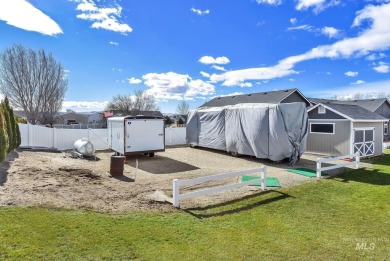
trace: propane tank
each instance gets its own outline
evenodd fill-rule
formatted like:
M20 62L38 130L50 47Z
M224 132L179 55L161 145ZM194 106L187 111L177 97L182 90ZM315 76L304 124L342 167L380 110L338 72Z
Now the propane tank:
M74 143L74 147L76 151L85 156L93 156L95 152L94 146L93 145L88 139L84 138L78 140Z

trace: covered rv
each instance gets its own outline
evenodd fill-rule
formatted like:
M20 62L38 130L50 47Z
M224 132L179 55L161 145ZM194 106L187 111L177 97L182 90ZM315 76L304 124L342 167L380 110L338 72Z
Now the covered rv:
M165 137L164 120L162 117L144 116L128 116L124 117L112 117L107 119L108 139L109 148L122 155L129 155L139 153L143 153L147 154L151 157L153 157L155 152L164 151L165 149Z
M241 154L254 156L258 158L266 158L275 161L279 161L289 157L290 162L294 164L297 160L306 150L306 140L308 132L308 118L305 103L299 103L269 104L259 103L247 103L221 107L201 108L190 111L188 115L187 128L187 142L192 146L197 146L215 149L224 150L235 155Z

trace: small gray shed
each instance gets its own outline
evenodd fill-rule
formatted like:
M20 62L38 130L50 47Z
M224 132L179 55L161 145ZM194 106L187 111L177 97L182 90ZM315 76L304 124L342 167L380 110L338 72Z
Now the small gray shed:
M387 119L377 114L356 105L339 104L329 103L324 104L320 103L308 110L309 122L309 132L307 142L307 152L336 156L347 155L359 152L362 157L382 155L383 151L383 124Z

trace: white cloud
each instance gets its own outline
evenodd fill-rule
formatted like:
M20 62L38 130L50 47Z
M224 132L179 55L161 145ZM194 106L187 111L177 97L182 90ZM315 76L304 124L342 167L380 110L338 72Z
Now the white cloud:
M153 96L159 100L181 100L183 96L187 99L192 99L198 96L205 96L210 95L215 93L215 87L211 84L198 79L196 80L192 79L189 75L178 74L174 72L169 72L167 73L150 73L142 76L145 85L149 88L146 93Z
M333 27L326 27L328 26L321 28L321 33L324 35L328 36L330 38L335 38L339 37L340 33L341 32L337 29Z
M390 71L390 67L388 63L383 62L379 62L379 65L373 68L376 72L381 73L388 73Z
M127 33L132 32L132 28L128 24L119 22L118 20L121 16L122 7L116 4L116 8L112 7L107 8L105 7L97 7L96 3L92 0L79 0L75 2L79 3L75 9L83 12L77 16L77 18L93 22L91 26L93 28L100 29L104 29L112 31L121 33L122 34L127 35Z
M295 18L291 18L290 21L291 24L294 25L297 23L297 19Z
M282 2L282 0L257 0L255 1L259 4L263 4L276 5L280 5Z
M200 73L203 77L210 78L211 75L209 73L202 71Z
M323 89L316 91L307 93L308 97L331 97L335 95L336 92L338 96L344 96L346 97L356 93L367 94L373 94L371 95L375 96L378 94L385 93L389 93L390 80L385 80L387 81L382 81L365 83L358 85L354 85L352 86L350 85L338 87L337 89Z
M112 41L110 41L109 44L117 46L119 45L119 43Z
M288 26L287 31L298 30L302 30L312 32L314 32L318 29L314 29L316 28L310 25L305 24L303 25L291 27L289 27Z
M340 35L340 31L337 29L333 27L330 27L326 26L322 28L315 28L315 27L310 25L304 24L305 25L296 26L287 28L287 31L298 30L302 30L315 33L319 35L324 35L330 38L338 38Z
M108 104L108 101L101 102L95 101L65 101L63 102L62 111L66 111L66 109L71 109L75 111L101 111L105 109Z
M354 82L351 82L351 85L358 85L366 83L366 82L362 80L358 80Z
M341 1L339 0L328 0L330 1L324 0L298 0L297 2L296 9L301 11L303 10L307 10L311 8L313 8L314 13L318 13L324 10L329 7L335 6L341 3Z
M348 71L349 72L345 72L345 75L349 77L354 77L358 76L358 72Z
M373 53L369 55L366 58L366 60L373 61L379 59L381 59L387 57L386 54L382 53L377 53L379 54Z
M130 85L131 84L137 84L142 83L142 80L140 79L134 78L136 77L130 77L132 78L127 78L127 79Z
M244 82L246 83L240 83L239 86L243 88L248 87L252 87L253 85L253 84L249 82Z
M352 26L357 27L361 25L363 21L369 21L370 27L361 32L358 36L342 39L330 45L323 45L313 48L305 53L299 55L288 57L280 61L274 66L255 68L244 69L233 71L229 71L220 75L214 74L209 78L216 82L223 82L222 85L227 86L233 86L248 80L266 80L283 77L299 73L293 69L295 65L301 62L310 60L323 58L336 59L342 59L354 57L360 57L369 53L386 50L390 48L390 18L390 4L383 4L385 5L375 6L369 5L357 13Z
M288 79L290 82L295 82L296 80L292 78Z
M230 61L227 57L223 56L214 58L211 56L204 56L197 60L201 63L206 64L226 64L230 63Z
M190 10L195 13L201 16L202 15L208 14L211 12L208 10L201 11L200 9L191 8Z
M216 70L222 71L226 71L226 69L222 66L214 65L210 67Z
M58 34L62 34L63 32L59 25L52 19L27 1L23 0L0 0L0 19L6 22L7 24L24 30L37 32L42 34L47 35L53 36Z

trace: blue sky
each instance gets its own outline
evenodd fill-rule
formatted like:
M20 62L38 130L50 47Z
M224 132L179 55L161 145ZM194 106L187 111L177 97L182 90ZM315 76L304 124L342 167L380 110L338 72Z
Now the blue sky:
M390 0L291 0L199 0L174 0L168 1L150 0L0 0L0 51L17 43L34 49L43 48L52 53L65 67L68 80L68 89L63 109L71 108L77 111L101 110L115 94L130 94L135 90L144 90L158 100L162 112L174 112L179 101L185 98L193 109L213 97L232 94L258 92L298 87L306 96L327 98L335 95L346 96L356 93L390 93Z

